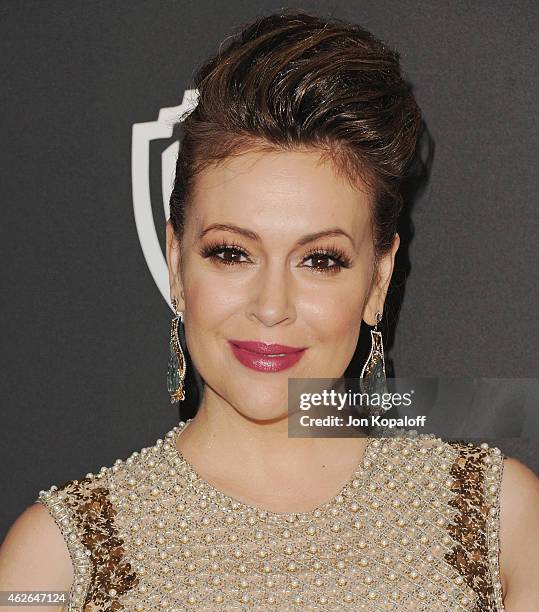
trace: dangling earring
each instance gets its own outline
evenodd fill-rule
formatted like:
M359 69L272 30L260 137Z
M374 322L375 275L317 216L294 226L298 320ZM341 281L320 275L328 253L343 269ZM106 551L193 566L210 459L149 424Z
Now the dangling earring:
M170 352L167 371L167 387L170 397L170 402L173 403L185 400L184 383L186 368L186 362L180 342L178 332L179 323L183 320L183 313L177 311L177 302L174 297L171 302L175 312L175 317L171 320L170 341L169 348Z
M386 377L382 333L376 329L382 318L382 313L377 312L374 330L371 330L371 350L367 360L364 365L361 373L360 380L361 392L370 394L377 393L381 394L386 392Z

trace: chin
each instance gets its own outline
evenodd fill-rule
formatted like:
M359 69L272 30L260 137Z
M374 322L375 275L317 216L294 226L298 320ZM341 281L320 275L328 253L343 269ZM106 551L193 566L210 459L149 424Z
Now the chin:
M261 425L265 424L269 424L282 421L288 418L288 412L287 410L283 412L282 408L273 410L269 410L265 407L261 407L259 411L251 409L250 411L239 410L242 416L250 421Z
M255 421L275 421L288 417L288 390L287 385L281 390L272 392L268 389L264 390L261 385L252 385L252 392L245 392L245 387L238 392L233 394L235 401L231 402L236 408L237 412L246 418Z

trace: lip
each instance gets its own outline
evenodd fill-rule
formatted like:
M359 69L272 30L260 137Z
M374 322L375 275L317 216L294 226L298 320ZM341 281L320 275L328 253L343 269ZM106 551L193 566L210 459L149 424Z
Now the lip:
M265 372L278 372L289 368L296 364L301 358L306 350L306 347L293 347L285 345L275 344L269 344L261 342L228 340L233 353L240 363L254 370ZM285 353L281 356L268 356L277 353Z
M255 341L250 341L228 340L231 344L251 352L266 355L282 353L289 354L305 350L305 347L295 347L278 344L272 344Z

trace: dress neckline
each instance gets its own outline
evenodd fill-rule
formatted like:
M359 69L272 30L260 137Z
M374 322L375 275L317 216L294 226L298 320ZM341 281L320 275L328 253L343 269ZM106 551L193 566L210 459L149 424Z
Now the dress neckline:
M196 482L210 498L216 496L237 510L252 513L256 513L261 517L269 517L275 520L285 521L304 520L311 520L319 517L342 503L345 496L349 496L352 491L361 488L368 480L370 472L375 462L376 457L384 441L372 436L367 437L367 444L360 460L352 474L336 495L326 502L320 504L312 510L305 512L277 512L249 504L225 493L200 476L197 470L184 456L176 444L177 439L188 426L192 419L186 421L181 421L165 435L168 441L164 446L164 450L172 464L177 467L181 465L187 471L191 483Z

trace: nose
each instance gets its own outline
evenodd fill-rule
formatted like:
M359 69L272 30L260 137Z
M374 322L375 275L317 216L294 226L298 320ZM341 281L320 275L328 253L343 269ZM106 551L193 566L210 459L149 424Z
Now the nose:
M289 323L295 320L296 314L294 303L294 288L292 274L279 262L274 262L263 267L253 280L252 294L247 313L250 319L256 319L269 328L285 321Z

